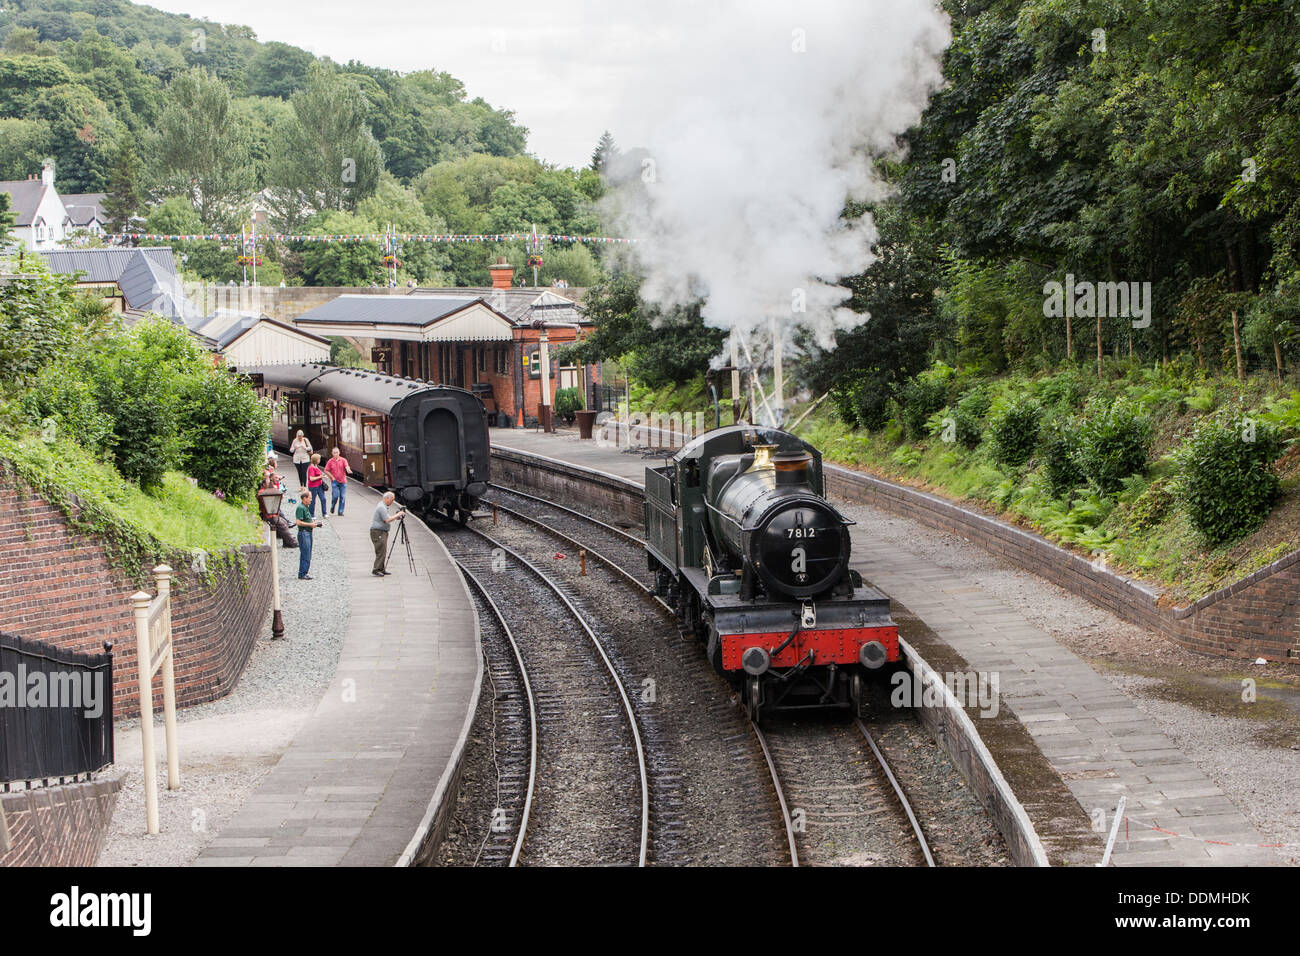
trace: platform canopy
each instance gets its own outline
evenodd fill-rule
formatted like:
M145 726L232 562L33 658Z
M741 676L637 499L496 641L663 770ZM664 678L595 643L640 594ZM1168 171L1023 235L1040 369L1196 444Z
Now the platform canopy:
M468 342L511 341L515 325L503 314L490 306L481 296L448 295L443 296L343 295L298 317L294 324L301 330L319 335L420 342Z

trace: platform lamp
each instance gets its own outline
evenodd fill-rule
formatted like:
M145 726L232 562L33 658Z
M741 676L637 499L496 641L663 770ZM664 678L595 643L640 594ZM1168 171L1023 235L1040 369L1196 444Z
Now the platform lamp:
M281 605L278 565L278 550L273 522L279 515L284 493L277 488L264 488L257 492L258 504L262 519L267 523L271 558L271 569L273 588L273 606L272 639L283 638L284 628Z

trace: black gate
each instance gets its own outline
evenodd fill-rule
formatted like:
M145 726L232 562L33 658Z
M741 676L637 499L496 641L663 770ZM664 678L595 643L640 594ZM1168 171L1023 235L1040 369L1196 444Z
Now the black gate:
M93 772L113 762L113 679L111 654L81 654L0 632L0 783L71 776Z

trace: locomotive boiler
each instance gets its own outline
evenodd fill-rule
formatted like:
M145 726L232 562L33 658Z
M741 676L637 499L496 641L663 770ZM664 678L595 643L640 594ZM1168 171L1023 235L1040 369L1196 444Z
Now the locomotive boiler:
M682 448L668 465L646 469L646 550L658 593L674 606L685 630L696 634L715 669L741 690L751 715L802 708L852 707L860 714L866 706L868 676L899 659L898 633L885 595L865 585L850 565L850 523L824 497L821 453L794 435L774 429L742 424L709 432Z

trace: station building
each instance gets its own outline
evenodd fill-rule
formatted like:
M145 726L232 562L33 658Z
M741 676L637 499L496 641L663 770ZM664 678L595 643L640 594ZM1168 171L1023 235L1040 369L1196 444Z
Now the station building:
M590 408L594 386L599 383L598 366L558 363L554 349L583 337L590 325L581 315L576 298L580 290L511 287L509 266L492 268L494 286L485 288L414 288L408 295L343 295L298 317L294 323L300 330L320 336L340 336L350 341L380 372L464 388L478 393L497 424L519 425L521 409L526 424L537 420L542 399L541 344L544 333L549 347L551 400L559 388L581 389Z

